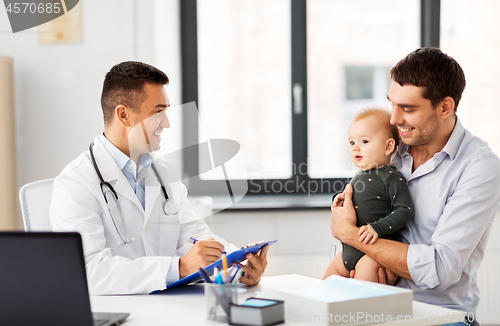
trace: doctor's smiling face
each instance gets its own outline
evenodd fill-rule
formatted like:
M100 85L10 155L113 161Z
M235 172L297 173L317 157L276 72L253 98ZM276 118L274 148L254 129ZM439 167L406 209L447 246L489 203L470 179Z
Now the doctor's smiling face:
M170 105L165 86L161 84L145 83L143 87L144 100L138 109L134 109L128 110L130 124L128 128L128 140L130 155L131 159L137 157L142 154L160 150L161 134L164 128L170 128L170 123L165 111Z
M168 128L170 124L165 112L170 104L165 88L169 81L168 76L157 68L141 62L127 61L114 65L106 75L104 80L101 98L101 105L103 113L105 131L104 135L111 143L137 163L140 155L160 149L161 133L164 128Z

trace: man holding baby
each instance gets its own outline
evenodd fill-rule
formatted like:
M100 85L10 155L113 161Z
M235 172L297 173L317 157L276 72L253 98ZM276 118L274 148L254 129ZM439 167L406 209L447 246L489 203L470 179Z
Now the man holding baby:
M352 188L349 184L343 193L337 196L332 207L331 226L333 237L363 252L384 267L379 269L379 282L393 284L414 290L414 300L468 312L461 325L471 325L474 321L479 298L477 274L491 230L493 219L497 211L500 197L500 161L484 141L474 136L464 128L457 115L457 108L465 86L465 78L462 68L454 59L435 48L421 48L410 53L391 69L392 83L387 97L392 104L391 124L398 126L401 141L390 162L407 180L415 209L414 216L401 230L402 242L379 238L375 243L366 243L359 241L356 213L352 203Z

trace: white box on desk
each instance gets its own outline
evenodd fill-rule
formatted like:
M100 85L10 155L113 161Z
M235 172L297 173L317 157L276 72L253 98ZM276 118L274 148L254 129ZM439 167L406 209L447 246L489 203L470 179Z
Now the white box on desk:
M413 291L396 287L369 282L333 276L324 281L299 275L283 275L275 278L267 277L265 288L257 297L285 301L285 319L311 325L359 325L395 321L398 316L405 316L412 315ZM344 293L347 288L348 292Z

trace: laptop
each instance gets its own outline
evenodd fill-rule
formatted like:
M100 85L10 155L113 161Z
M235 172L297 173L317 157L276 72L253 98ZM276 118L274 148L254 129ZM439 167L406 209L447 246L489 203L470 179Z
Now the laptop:
M25 325L104 326L122 324L129 313L96 313L92 314L90 304L83 253L82 241L79 233L26 232L0 232L0 324L21 326Z

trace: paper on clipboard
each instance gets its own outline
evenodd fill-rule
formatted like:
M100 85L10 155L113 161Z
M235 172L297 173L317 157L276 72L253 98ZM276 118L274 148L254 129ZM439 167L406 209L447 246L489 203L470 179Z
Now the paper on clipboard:
M229 266L234 262L238 263L245 260L245 256L249 253L256 254L267 244L271 245L278 240L271 240L273 241L268 241L235 251L227 255L227 259ZM167 285L167 289L160 291L155 291L150 294L157 294L162 293L172 288L178 287L192 283L202 279L202 277L198 271L192 274L181 279L177 281ZM222 269L222 258L203 269L211 276L215 267Z

